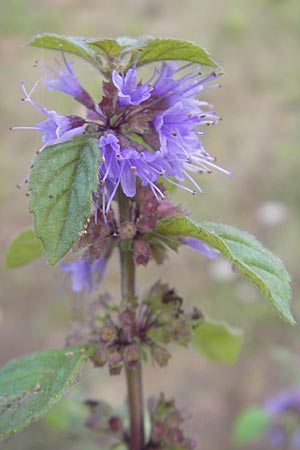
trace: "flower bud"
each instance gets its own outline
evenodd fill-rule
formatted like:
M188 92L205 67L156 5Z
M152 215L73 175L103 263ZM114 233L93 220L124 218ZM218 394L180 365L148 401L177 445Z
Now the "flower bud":
M140 239L140 240L135 240L133 249L134 251L134 260L135 264L139 265L143 265L146 266L150 259L151 255L151 248L148 242L146 242Z
M107 350L105 345L100 345L97 350L95 354L91 357L92 362L93 362L95 367L102 367L106 364L107 360Z
M110 375L119 375L121 372L123 364L122 361L122 355L117 351L113 351L108 357L108 363L109 371Z
M108 422L108 426L109 430L113 433L119 433L121 432L123 428L123 424L121 418L117 416L113 416L109 418Z

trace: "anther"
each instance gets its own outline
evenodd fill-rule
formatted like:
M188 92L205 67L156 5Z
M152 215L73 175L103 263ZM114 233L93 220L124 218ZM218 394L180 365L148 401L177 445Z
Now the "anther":
M131 166L131 170L134 171L138 170L137 169L136 166Z
M177 132L174 131L170 133L174 136L177 136Z

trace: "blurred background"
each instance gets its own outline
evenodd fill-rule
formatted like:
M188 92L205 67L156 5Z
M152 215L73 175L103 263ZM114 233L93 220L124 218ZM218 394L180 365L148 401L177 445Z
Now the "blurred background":
M1 256L12 236L33 222L27 210L26 189L16 190L16 185L27 174L35 151L40 145L40 136L30 131L9 131L10 125L33 125L42 118L30 105L21 102L20 79L30 88L41 74L33 67L35 60L53 61L54 53L40 49L23 47L33 34L51 32L99 38L108 37L150 35L191 40L205 47L224 69L225 73L221 80L222 88L206 92L206 99L213 103L217 112L223 119L217 126L209 129L204 141L207 150L218 158L218 163L233 172L232 178L217 172L199 180L206 194L191 198L187 193L177 192L174 198L192 210L194 218L229 223L251 232L283 260L293 279L294 300L293 307L295 318L299 320L300 308L297 301L300 286L299 273L300 190L299 186L300 94L299 84L300 0L150 0L4 0L1 7L0 46L2 64L0 89L1 133ZM192 250L183 249L177 254L171 254L168 263L158 269L153 266L139 271L141 291L158 278L168 281L190 305L198 305L208 317L224 321L245 330L245 341L238 362L233 366L222 367L203 359L191 349L174 348L173 359L166 369L153 368L150 363L145 371L145 393L147 397L162 391L169 397L176 397L179 407L187 407L191 415L191 433L199 438L199 449L208 450L252 450L269 449L268 442L262 437L240 447L231 440L231 429L234 418L247 405L261 405L264 400L279 390L300 385L299 327L292 327L282 321L256 290L221 258L211 262ZM50 267L45 260L41 259L23 268L1 272L0 333L0 364L14 357L45 348L61 347L72 322L89 299L74 296L59 269ZM69 422L64 430L52 416L3 443L4 450L65 449L75 450L100 448L92 433L86 433L83 442ZM118 406L125 400L125 385L123 377L109 378L105 371L98 373L90 366L82 370L67 399L103 398ZM48 107L74 114L74 103L63 95L49 94L40 85L35 98ZM114 257L101 288L111 291L118 302L118 260ZM86 87L97 94L95 71L79 59L75 67Z

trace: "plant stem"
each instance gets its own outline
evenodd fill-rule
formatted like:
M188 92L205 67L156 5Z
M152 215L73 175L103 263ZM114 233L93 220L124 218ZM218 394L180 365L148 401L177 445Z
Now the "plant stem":
M142 450L144 446L144 425L143 402L142 373L141 366L140 363L135 369L126 368L127 385L128 393L128 404L130 420L130 450ZM135 300L135 267L133 259L133 255L131 246L127 246L128 242L124 241L124 243L121 242L120 247L121 283L122 303L134 304ZM120 223L130 219L130 201L120 190L119 195L119 209Z

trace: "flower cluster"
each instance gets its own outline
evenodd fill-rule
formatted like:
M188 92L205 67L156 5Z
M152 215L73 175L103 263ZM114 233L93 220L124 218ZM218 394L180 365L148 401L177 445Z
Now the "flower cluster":
M113 307L109 295L101 296L90 305L88 311L89 319L86 326L76 324L67 340L67 345L74 345L89 342L96 346L96 350L92 358L94 365L100 367L107 365L111 375L119 375L124 365L130 369L135 369L139 363L142 355L146 356L145 351L149 352L153 360L160 366L165 366L168 362L170 355L165 345L173 342L185 346L190 342L193 330L203 319L202 313L196 308L190 313L185 313L182 308L182 300L175 291L164 284L157 282L151 288L141 303L133 306Z
M182 209L171 202L166 196L158 203L156 198L149 186L144 187L138 184L137 194L131 203L130 212L131 221L127 219L120 223L115 218L112 210L104 216L100 210L91 216L82 233L77 246L84 251L81 257L73 262L61 262L61 269L71 275L73 292L89 292L101 282L108 261L113 249L120 240L131 240L133 258L136 265L146 265L153 258L159 265L165 260L168 248L175 250L182 244L186 245L199 251L209 258L216 258L220 252L199 239L182 237L167 240L158 235L154 231L158 220L182 213ZM160 191L165 192L164 186L159 185Z
M135 197L137 190L137 179L144 186L149 186L157 201L164 198L164 193L159 186L159 179L180 187L195 194L195 189L201 192L201 188L191 173L209 173L212 169L217 167L212 156L205 150L199 136L204 134L202 129L204 125L215 124L219 119L208 103L195 97L207 88L206 84L217 77L215 72L200 76L199 67L190 63L180 67L174 62L163 62L160 68L156 68L149 80L143 83L138 81L137 62L125 72L121 69L112 71L111 80L103 83L103 98L97 103L81 85L77 78L72 64L63 56L63 64L55 70L38 62L38 66L43 72L45 85L52 90L58 90L72 96L86 108L86 117L59 114L55 111L46 109L32 100L33 89L29 92L22 86L25 95L24 100L30 103L46 116L45 120L31 127L14 127L35 129L41 132L43 144L39 152L52 143L60 143L79 134L91 135L97 139L101 156L99 164L99 180L95 203L96 209L100 208L103 213L108 213L119 186L127 197Z
M268 430L269 441L272 447L281 449L284 448L290 448L293 450L300 450L300 389L297 388L286 391L280 392L265 402L265 409L270 416L270 423Z
M147 450L156 449L181 450L192 450L196 448L196 444L195 439L187 438L185 434L185 424L186 414L182 413L176 406L174 400L166 400L162 394L158 400L154 399L149 399L149 408L151 423L151 428L150 441L146 447Z
M146 450L193 450L197 447L195 439L186 436L186 421L189 415L184 411L180 411L176 406L174 400L167 400L162 393L158 399L152 398L148 399L148 407L151 427L149 437L143 448ZM85 421L85 426L95 432L100 436L107 435L120 443L129 444L129 434L125 424L127 420L115 412L110 405L103 401L93 400L87 400L84 404L88 407L89 413ZM110 448L118 447L118 444Z

